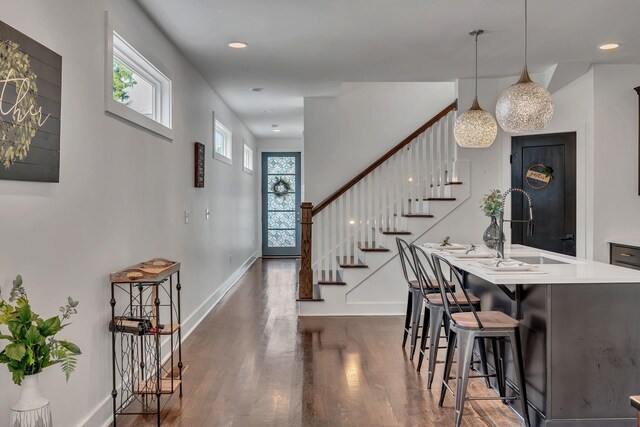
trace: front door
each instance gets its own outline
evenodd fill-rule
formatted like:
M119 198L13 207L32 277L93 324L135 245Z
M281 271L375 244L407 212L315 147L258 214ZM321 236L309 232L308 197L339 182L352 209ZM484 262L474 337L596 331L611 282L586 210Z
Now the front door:
M300 189L301 174L300 169L300 153L262 153L262 256L299 256L301 251L300 242L301 242L300 209L301 200Z
M527 236L526 227L518 223L512 223L512 242L568 255L576 256L576 132L512 137L512 186L523 189L532 196L535 236ZM528 214L528 206L525 196L514 192L512 198L512 219L525 219Z

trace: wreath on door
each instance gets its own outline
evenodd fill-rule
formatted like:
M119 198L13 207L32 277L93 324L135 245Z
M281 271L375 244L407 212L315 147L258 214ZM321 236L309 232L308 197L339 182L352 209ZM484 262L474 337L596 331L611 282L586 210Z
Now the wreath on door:
M289 183L282 178L278 178L274 183L271 188L271 192L275 194L278 197L283 197L289 194L291 190L291 187Z
M542 189L549 185L553 179L553 173L554 171L552 167L544 164L540 163L529 167L525 175L525 180L529 187L538 190Z

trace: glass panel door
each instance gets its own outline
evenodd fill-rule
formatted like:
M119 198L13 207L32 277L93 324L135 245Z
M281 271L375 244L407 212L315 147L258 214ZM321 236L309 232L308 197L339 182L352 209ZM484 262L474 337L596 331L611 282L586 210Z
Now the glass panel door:
M299 219L301 199L300 194L300 153L279 153L262 153L262 224L263 246L262 250L263 256L300 256L300 239L301 231Z

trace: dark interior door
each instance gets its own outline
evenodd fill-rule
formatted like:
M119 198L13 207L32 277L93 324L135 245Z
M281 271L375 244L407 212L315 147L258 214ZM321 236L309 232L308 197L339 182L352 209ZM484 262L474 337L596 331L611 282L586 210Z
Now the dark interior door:
M512 137L512 186L522 188L531 195L536 231L534 236L526 236L526 226L512 222L512 242L568 255L576 256L576 132L566 133ZM512 193L512 219L524 219L528 214L526 198L519 193ZM550 167L553 171L547 184L539 173L546 174L544 167Z

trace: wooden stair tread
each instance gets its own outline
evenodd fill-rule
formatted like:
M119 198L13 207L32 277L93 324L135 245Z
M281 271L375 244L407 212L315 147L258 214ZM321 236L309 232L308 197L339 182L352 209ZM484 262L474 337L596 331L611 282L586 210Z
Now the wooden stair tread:
M385 228L387 229L381 228L379 229L382 234L389 235L409 235L412 233L408 231L407 231Z
M445 185L462 185L463 183L464 182L457 181L453 181L451 182L445 183Z
M344 282L339 271L324 270L319 272L319 276L318 285L346 285L346 282Z
M411 218L432 218L435 216L431 214L425 214L411 213L409 214L405 214L401 215L404 217Z
M296 301L299 302L324 302L324 299L320 298L303 299L297 298Z
M361 251L366 252L388 252L391 250L389 249L379 245L374 242L358 242L358 247Z
M368 268L368 266L360 261L357 257L339 257L341 256L337 257L338 262L341 268Z

